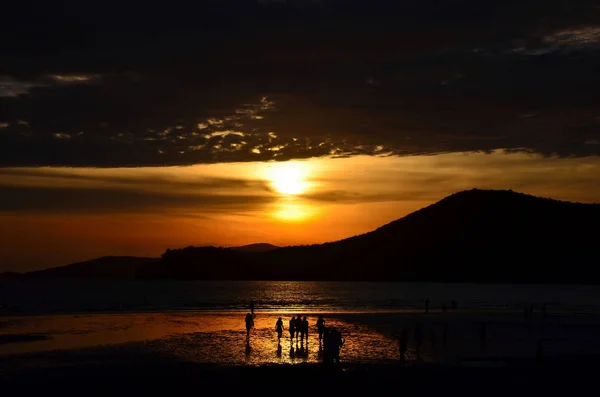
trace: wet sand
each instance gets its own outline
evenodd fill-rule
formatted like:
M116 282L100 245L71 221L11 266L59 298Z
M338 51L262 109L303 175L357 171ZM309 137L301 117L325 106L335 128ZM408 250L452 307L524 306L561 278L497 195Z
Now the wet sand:
M279 313L258 313L247 348L244 325L244 312L166 312L161 313L134 313L8 317L1 319L0 338L0 357L8 355L25 361L28 356L55 351L70 351L74 354L86 349L102 350L108 348L168 355L203 364L246 365L313 363L320 362L318 341L315 326L317 314L307 313L310 326L308 346L289 339L288 324L291 314L282 314L285 328L281 342L281 354L277 354L278 344L274 327ZM544 354L548 356L600 354L600 316L593 314L549 314L545 319L538 315L527 322L519 312L476 312L459 311L442 313L325 313L326 325L340 328L346 340L342 353L344 361L350 363L372 363L393 362L399 359L398 336L402 327L409 330L408 360L413 363L416 358L414 331L417 324L421 324L423 331L423 343L420 350L422 360L426 362L453 362L470 359L513 357L532 358L538 354L539 341ZM485 322L485 335L482 335L482 326ZM299 349L305 354L296 354Z
M315 331L316 314L307 313L311 329L308 345L289 341L288 324L291 313L282 316L286 328L279 355L274 325L279 313L258 313L248 344L245 337L244 313L230 312L217 313L195 312L144 313L11 317L1 319L0 335L7 343L0 344L0 381L11 387L35 388L42 385L76 384L106 386L121 389L162 387L176 382L196 393L207 387L223 387L232 392L243 392L246 386L270 393L273 386L283 393L296 383L305 395L320 384L331 392L340 387L353 395L356 390L367 390L372 387L396 388L401 392L443 392L444 384L465 394L488 394L513 387L553 391L565 382L576 388L588 382L585 373L593 373L600 356L600 316L594 315L553 313L544 318L538 315L527 322L519 312L472 312L420 313L415 311L400 313L329 313L324 315L328 325L339 327L347 339L341 353L342 362L339 367L325 368L320 363L319 344ZM410 334L406 365L400 365L397 336L403 327L408 327ZM421 359L417 359L413 331L418 322L424 331ZM486 323L485 345L481 338L481 323ZM538 341L542 342L542 356L538 354ZM445 347L443 343L443 329L447 329Z

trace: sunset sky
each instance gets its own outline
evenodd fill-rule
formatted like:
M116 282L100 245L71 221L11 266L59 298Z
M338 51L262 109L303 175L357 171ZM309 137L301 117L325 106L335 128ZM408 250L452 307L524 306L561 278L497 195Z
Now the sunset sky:
M108 255L158 256L168 248L202 245L230 246L261 242L283 245L321 243L364 233L463 189L507 189L569 201L600 202L600 9L596 1L526 0L510 5L505 1L450 1L222 0L135 6L110 1L95 5L67 0L61 8L49 3L4 6L0 48L0 271L37 269Z

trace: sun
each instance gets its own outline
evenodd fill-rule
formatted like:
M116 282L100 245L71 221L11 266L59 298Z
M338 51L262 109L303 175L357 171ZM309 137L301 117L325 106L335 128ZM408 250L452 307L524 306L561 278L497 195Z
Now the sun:
M296 195L304 193L307 189L309 185L306 179L306 170L301 163L281 163L272 166L268 169L267 176L272 187L281 194L288 195Z

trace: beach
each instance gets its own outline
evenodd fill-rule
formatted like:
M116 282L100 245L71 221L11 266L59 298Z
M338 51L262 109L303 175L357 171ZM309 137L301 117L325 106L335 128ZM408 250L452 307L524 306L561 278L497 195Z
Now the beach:
M96 365L136 368L149 362L183 365L187 368L235 368L295 367L321 364L322 351L315 325L318 314L306 313L310 326L308 343L289 340L287 323L291 315L258 312L247 342L242 313L181 311L165 313L113 313L78 315L25 316L0 319L0 342L1 372L4 379L39 370L50 371L57 368L83 368ZM458 310L451 312L338 313L325 313L326 326L340 329L346 342L341 350L341 368L355 368L386 365L400 366L399 339L400 330L406 328L409 332L406 368L434 367L465 368L480 366L503 367L533 367L539 365L540 359L553 360L600 355L600 344L597 339L600 329L600 317L593 314L549 314L544 318L539 314L527 321L520 312L483 312ZM285 328L280 351L274 326L278 317L283 317ZM418 359L414 334L418 325L424 331ZM485 335L481 334L485 323Z
M278 314L258 313L247 345L243 325L243 313L186 313L132 313L31 317L0 320L0 388L8 395L38 395L50 392L71 395L131 395L163 393L218 393L223 395L277 393L289 395L328 395L402 394L427 395L451 393L464 396L503 395L507 393L561 395L570 394L591 395L595 394L599 352L597 339L600 323L595 316L550 316L542 327L540 320L524 324L518 313L396 313L390 314L356 313L330 314L325 316L327 323L341 328L346 341L341 350L340 365L324 365L321 361L319 342L315 332L310 333L308 345L290 342L286 332L279 355L274 324ZM418 320L427 334L439 335L443 326L450 326L445 349L440 338L433 344L426 336L421 351L421 359L417 359L414 338L410 337L406 364L399 361L397 331L403 327L412 327ZM484 318L488 323L488 338L484 350L478 335L479 325ZM537 341L544 335L544 356L537 355ZM301 356L298 349L303 347L307 353Z
M81 299L72 300L68 289L29 285L28 296L19 288L13 287L14 294L4 294L5 309L22 314L0 316L0 380L6 389L37 390L66 383L93 390L151 390L176 384L191 390L222 386L232 392L246 392L245 387L267 391L273 387L284 393L289 388L301 395L320 385L332 393L343 389L352 394L359 390L367 392L372 388L394 388L402 392L440 393L451 387L465 394L491 394L527 388L552 392L582 387L589 381L587 374L593 374L600 354L600 317L594 288L577 300L576 287L522 287L520 298L537 298L533 313L526 315L509 287L462 286L462 296L455 286L324 283L277 283L269 282L245 284L223 282L210 284L155 284L152 291L146 284L130 284L133 296L139 297L141 290L154 305L136 306L109 283L95 285L100 294L80 283L72 287ZM326 366L322 363L322 347L318 339L316 322L319 315L323 316L326 326L339 328L345 341L340 353L340 365ZM308 343L289 339L288 320L299 315L306 316L309 323ZM244 319L251 299L257 299L256 316L247 340ZM408 332L406 362L400 361L399 336L403 329ZM457 308L439 304L444 296L460 296ZM283 338L279 341L274 325L280 316L284 324ZM431 296L434 301L426 311L419 296ZM107 297L123 303L103 310L101 305L110 302ZM543 313L539 302L548 300L556 297ZM422 341L417 353L417 329L421 329ZM184 310L178 302L187 302Z

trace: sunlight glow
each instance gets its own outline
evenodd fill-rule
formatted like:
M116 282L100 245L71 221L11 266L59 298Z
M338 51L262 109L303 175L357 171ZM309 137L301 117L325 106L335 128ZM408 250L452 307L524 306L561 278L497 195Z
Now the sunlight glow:
M307 170L305 163L297 162L288 162L272 165L267 170L267 178L270 182L271 186L278 192L285 195L295 195L306 192L310 184L306 181L307 174Z
M306 205L297 202L289 201L284 201L279 204L276 209L272 214L276 218L282 221L289 222L298 222L306 220L313 215L313 209Z

